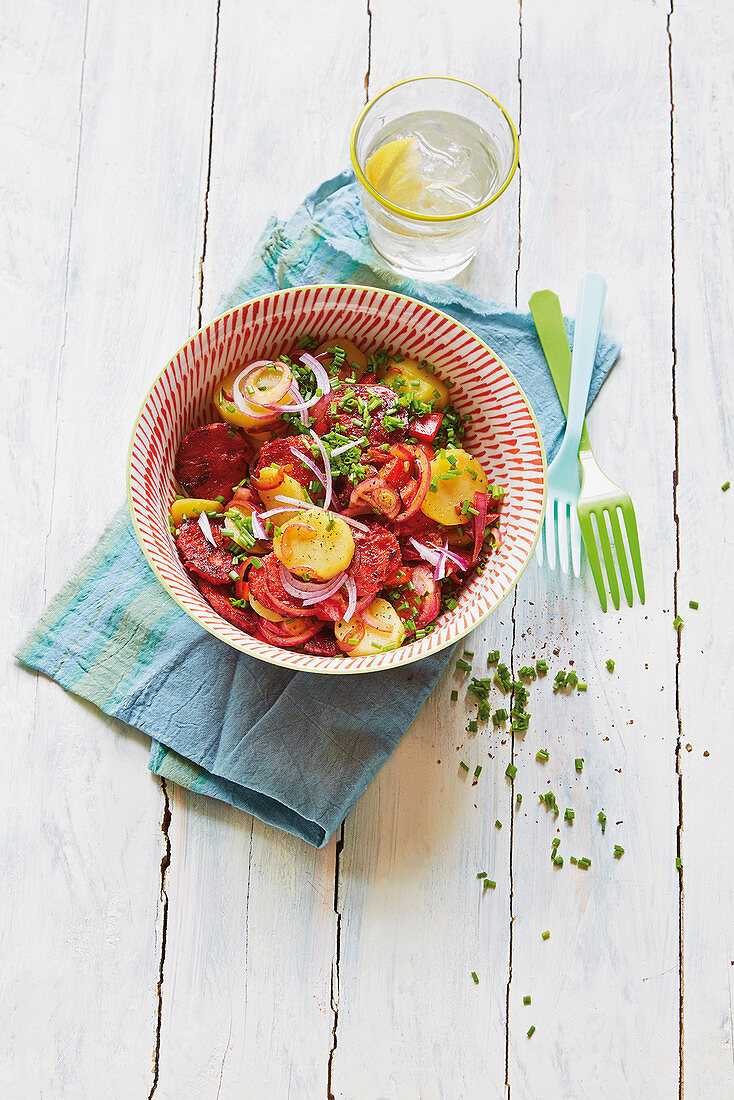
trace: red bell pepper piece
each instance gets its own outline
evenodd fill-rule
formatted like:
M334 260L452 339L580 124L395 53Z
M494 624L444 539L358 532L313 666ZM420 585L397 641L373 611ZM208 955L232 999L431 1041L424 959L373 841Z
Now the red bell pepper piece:
M443 414L439 412L432 412L413 420L409 427L409 434L416 439L424 443L431 443L437 435L440 429L443 417Z

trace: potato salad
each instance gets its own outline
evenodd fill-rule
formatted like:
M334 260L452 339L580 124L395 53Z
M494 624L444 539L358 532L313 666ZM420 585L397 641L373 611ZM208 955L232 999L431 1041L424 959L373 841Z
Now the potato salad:
M441 615L455 610L462 587L499 544L503 487L490 483L486 469L463 445L466 421L451 400L451 381L441 379L431 363L384 349L368 354L346 338L334 337L322 342L308 335L277 358L241 364L219 383L213 396L215 420L189 432L179 444L174 474L181 491L170 504L170 526L182 563L203 596L220 616L245 632L271 644L323 656L366 656L409 643L433 631Z

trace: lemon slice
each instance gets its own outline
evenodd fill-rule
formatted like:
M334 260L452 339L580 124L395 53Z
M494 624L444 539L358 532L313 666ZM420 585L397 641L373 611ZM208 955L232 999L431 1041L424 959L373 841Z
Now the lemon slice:
M370 184L385 198L397 205L409 208L415 204L423 187L420 171L420 154L416 137L412 136L393 140L378 148L368 159L365 166L365 173Z

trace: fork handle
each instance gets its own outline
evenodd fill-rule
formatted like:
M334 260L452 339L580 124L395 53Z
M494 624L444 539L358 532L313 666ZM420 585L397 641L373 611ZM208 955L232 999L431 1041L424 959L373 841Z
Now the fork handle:
M566 436L574 444L574 451L578 450L599 337L606 293L606 282L600 275L588 273L579 280L570 381Z
M572 355L559 298L551 289L533 292L529 299L529 306L540 342L565 416L568 410L568 402L571 372ZM585 420L580 443L580 451L592 451Z

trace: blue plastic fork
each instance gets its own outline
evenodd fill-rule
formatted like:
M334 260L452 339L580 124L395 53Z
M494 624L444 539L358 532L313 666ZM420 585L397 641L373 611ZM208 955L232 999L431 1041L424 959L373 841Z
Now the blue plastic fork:
M566 429L559 451L548 469L548 493L543 535L538 544L538 557L542 564L544 554L550 568L555 570L557 561L564 573L569 573L569 546L574 575L580 577L581 559L581 535L577 512L577 504L581 489L578 461L578 454L589 390L599 337L606 293L606 282L600 275L589 273L579 281Z

